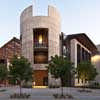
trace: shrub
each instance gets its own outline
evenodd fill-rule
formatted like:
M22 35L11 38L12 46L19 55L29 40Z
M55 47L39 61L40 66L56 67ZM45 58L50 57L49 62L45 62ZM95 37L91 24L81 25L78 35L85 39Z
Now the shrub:
M55 85L49 85L49 88L59 88L61 86Z
M83 89L81 90L77 90L80 92L87 92L88 93L93 91L89 90Z
M22 88L32 88L32 85L29 85L26 84L22 85Z
M71 99L75 98L70 94L65 95L70 99Z
M27 93L19 94L15 93L11 95L10 96L11 99L18 98L16 99L20 98L18 99L23 98L24 98L28 99L30 96L30 94L25 94Z
M4 92L8 90L5 89L1 89L3 90L0 90L0 92Z
M89 88L93 88L100 89L100 84L97 82L95 82L91 84L90 83Z
M65 99L67 97L65 95L57 94L53 94L54 98L58 99L56 98L61 99L61 98Z

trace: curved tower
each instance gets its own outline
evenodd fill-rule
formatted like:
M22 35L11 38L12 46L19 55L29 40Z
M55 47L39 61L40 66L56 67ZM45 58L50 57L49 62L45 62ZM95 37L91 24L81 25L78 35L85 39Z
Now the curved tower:
M41 86L49 84L48 83L48 72L46 68L45 67L48 63L49 59L50 61L51 56L58 55L60 55L60 35L61 31L60 24L61 26L60 16L58 12L55 7L49 6L48 7L48 16L33 16L32 6L31 6L27 8L22 12L20 19L20 30L21 34L22 48L22 55L27 58L30 62L34 70L34 80L37 86Z

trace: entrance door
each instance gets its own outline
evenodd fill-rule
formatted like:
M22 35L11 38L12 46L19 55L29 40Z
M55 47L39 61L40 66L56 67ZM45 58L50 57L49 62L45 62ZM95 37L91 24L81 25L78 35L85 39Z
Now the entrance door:
M35 85L38 86L47 86L48 84L48 71L46 70L35 70L34 73Z

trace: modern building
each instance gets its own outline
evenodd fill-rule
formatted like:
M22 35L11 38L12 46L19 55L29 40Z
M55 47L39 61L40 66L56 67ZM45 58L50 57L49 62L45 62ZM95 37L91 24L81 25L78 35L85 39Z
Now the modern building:
M34 80L36 85L39 86L48 85L48 81L50 85L50 82L51 84L53 79L52 79L50 74L48 74L48 72L45 66L47 65L51 57L51 56L60 55L60 42L61 26L60 15L56 8L51 6L48 6L48 16L33 16L33 7L31 6L27 8L22 12L20 19L20 31L21 35L22 51L22 55L28 59L30 61L34 71Z
M98 53L100 53L100 45L97 45Z
M51 76L48 72L46 68L45 67L50 59L49 55L52 56L56 55L60 55L67 56L74 64L76 68L78 66L76 65L82 61L88 61L92 60L93 64L95 64L97 69L98 73L100 73L100 54L99 49L97 53L97 48L99 48L99 47L99 45L96 49L96 47L93 42L89 39L87 35L83 33L78 34L64 35L63 33L57 32L60 33L56 35L60 36L58 38L59 45L56 46L59 46L59 52L55 50L57 50L55 44L57 43L55 40L56 39L47 35L52 33L49 33L48 28L50 29L50 27L45 27L47 28L35 28L33 31L33 40L31 40L30 42L31 35L29 39L28 33L27 36L27 37L23 39L22 36L22 35L25 36L28 32L24 33L25 35L21 34L21 41L15 37L9 41L0 48L0 63L6 64L8 67L10 63L10 61L14 55L20 56L22 52L24 56L30 60L31 59L27 57L32 57L32 62L30 61L34 71L35 68L34 76L35 78L36 85L40 86L41 85L48 85L48 81L50 85L51 84L60 84L60 80L56 80L53 78ZM66 84L70 86L77 85L75 86L82 85L82 82L77 79L72 77L69 74L67 82L69 84ZM99 74L96 78L96 80L98 83L100 79L100 75ZM34 44L30 45L31 44L29 43L33 41L33 43ZM21 51L21 44L23 48ZM29 51L33 50L33 52L31 52ZM30 52L31 53L33 54L31 56ZM52 44L53 45L49 44L50 43L52 43ZM51 34L54 35L54 34L55 33ZM56 43L54 43L52 42L56 42ZM23 43L20 42L22 41ZM50 50L48 49L51 48ZM29 34L30 36L30 33ZM28 39L30 40L27 40ZM23 50L25 51L22 51Z
M98 74L95 80L96 82L100 83L100 45L97 45L97 48L98 52L94 55L92 56L91 60L92 62L96 67Z
M64 37L63 42L64 40L63 45L63 54L62 52L63 56L66 56L74 63L75 69L79 63L83 61L91 61L91 56L96 54L97 53L97 49L93 42L91 41L87 35L83 33L78 33L80 34L75 34L64 36L62 37ZM82 81L76 78L74 79L76 80L72 79L71 81L72 85L74 83L75 86L83 85Z
M66 36L62 33L61 32L61 22L60 15L56 8L52 6L48 6L48 15L46 16L34 16L34 11L33 6L30 6L27 8L21 13L20 22L21 43L22 47L21 51L23 56L29 60L34 71L34 81L36 86L42 86L49 85L55 83L55 79L52 78L50 74L47 70L45 66L47 66L47 65L50 60L51 56L60 55L66 56L73 62L75 67L82 61L91 61L91 56L95 55L97 53L97 49L93 42L91 41L87 35L83 33L77 34L68 35ZM82 81L81 83L80 80L74 78L73 80L73 78L69 80L69 84L74 85L82 85ZM58 79L56 83L60 83L60 79L59 81Z

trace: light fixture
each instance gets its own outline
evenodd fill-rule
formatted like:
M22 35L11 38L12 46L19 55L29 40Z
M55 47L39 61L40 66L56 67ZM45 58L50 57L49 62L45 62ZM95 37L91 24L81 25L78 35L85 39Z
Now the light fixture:
M97 62L100 61L100 55L96 55L91 58L91 59L93 62Z
M42 44L43 38L42 40L42 35L40 33L39 38L39 44Z

